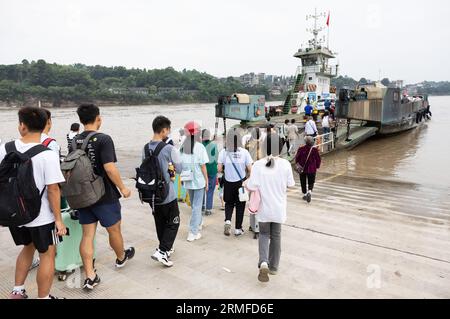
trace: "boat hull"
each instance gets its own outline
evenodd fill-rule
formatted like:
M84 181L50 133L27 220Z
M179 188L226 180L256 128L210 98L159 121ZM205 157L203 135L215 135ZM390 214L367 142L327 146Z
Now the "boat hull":
M377 135L389 135L411 130L423 125L427 120L423 118L422 120L418 121L417 122L416 117L406 120L398 122L385 123L381 124L377 133Z

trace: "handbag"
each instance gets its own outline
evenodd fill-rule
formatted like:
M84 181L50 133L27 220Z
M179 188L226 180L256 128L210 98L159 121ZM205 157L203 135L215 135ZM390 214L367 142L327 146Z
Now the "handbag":
M249 201L249 194L246 188L245 187L241 187L238 191L239 195L239 201L241 202L245 202ZM235 164L232 160L230 153L227 152L227 155L231 162L233 166L241 181L243 181L242 175L240 173Z
M302 174L303 173L307 163L310 157L313 147L311 147L306 160L304 166L302 166L298 163L296 163L296 169L299 174Z
M180 176L180 180L183 182L188 182L193 181L193 172L190 170L185 170L181 172Z
M249 213L254 215L258 213L260 207L261 201L261 196L259 190L254 190L256 191L252 191L250 197L248 209Z
M191 167L191 169L186 169L182 170L181 174L180 175L180 180L183 182L190 182L194 180L194 174ZM194 164L194 154L191 154L192 158L192 167Z

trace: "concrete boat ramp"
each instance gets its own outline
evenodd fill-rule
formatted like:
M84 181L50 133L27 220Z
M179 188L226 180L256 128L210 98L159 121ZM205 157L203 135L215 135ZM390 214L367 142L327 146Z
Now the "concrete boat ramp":
M249 232L239 238L223 236L223 212L216 208L213 215L204 219L203 239L193 243L186 242L190 208L181 203L182 223L172 259L176 265L168 270L149 259L157 244L153 221L149 209L138 202L136 194L131 198L122 201L124 216L124 236L128 244L136 247L136 258L123 269L117 270L113 267L114 255L108 246L105 231L100 229L97 240L97 268L103 282L92 293L85 293L79 287L83 278L76 272L66 283L55 280L53 294L70 298L245 298L255 299L264 298L450 298L450 190L419 186L412 184L350 177L343 174L329 175L323 174L319 176L312 203L308 205L300 197L298 189L290 190L288 198L288 220L282 232L282 257L280 273L267 284L257 282L257 269L258 251L257 242ZM14 246L7 229L0 229L0 298L6 298L13 284L15 258L19 250ZM36 297L35 270L30 273L27 285L30 297ZM248 227L248 216L244 222Z

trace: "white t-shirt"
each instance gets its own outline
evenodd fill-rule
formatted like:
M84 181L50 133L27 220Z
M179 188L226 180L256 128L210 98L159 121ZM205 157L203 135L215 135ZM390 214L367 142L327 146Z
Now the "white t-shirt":
M298 127L294 124L290 124L288 127L288 137L290 140L294 140L298 138Z
M305 125L305 134L308 135L313 135L317 133L318 133L318 131L315 122L313 120L309 120Z
M324 116L322 120L322 127L325 128L330 128L329 116Z
M238 148L237 152L228 152L224 148L219 154L218 163L225 165L225 180L229 182L236 182L240 181L245 178L246 174L246 167L253 163L250 153L246 149L242 148ZM236 169L232 166L234 162ZM239 174L236 172L239 171Z
M60 183L65 181L65 180L60 169L60 164L59 157L55 152L49 151L45 151L32 158L33 170L34 178L36 186L41 193L46 185L51 185ZM49 203L47 189L45 189L42 199L40 214L36 219L28 224L24 225L26 227L36 227L53 223L55 219ZM15 140L15 145L18 151L23 153L35 146L40 144L35 143L30 143L26 144L19 140ZM6 155L5 144L0 147L0 161L2 161Z
M60 150L60 146L55 142L57 141L53 141L48 144L48 148L53 151L57 154L59 158ZM46 139L50 138L47 134L43 133L41 135L41 143L43 143Z
M247 187L252 190L258 189L260 191L261 199L261 204L258 213L259 222L264 222L285 223L287 218L286 216L287 206L287 188L295 186L292 168L290 163L286 160L281 158L276 158L275 161L274 167L270 168L266 167L267 161L266 158L256 162L253 166L251 176L247 183Z
M196 142L194 146L193 154L189 154L181 153L181 161L183 170L187 170L193 172L193 181L188 181L183 183L186 189L195 190L201 189L206 187L206 181L201 169L201 166L209 163L209 157L205 147L200 142Z
M286 138L288 133L288 125L286 124L282 124L279 129L279 134L280 138Z

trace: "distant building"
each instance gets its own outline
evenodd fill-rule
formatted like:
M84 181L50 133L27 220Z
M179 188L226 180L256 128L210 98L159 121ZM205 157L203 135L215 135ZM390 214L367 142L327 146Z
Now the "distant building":
M176 93L180 96L193 95L197 94L200 91L196 90L188 90L181 87L159 87L157 91L157 95L161 95L166 94L171 92L175 92Z
M135 87L133 88L128 88L129 92L133 93L134 94L145 95L149 95L149 89L144 87Z
M108 91L114 94L130 94L130 93L134 94L145 95L149 95L149 89L144 87L134 87L132 88L109 88Z

